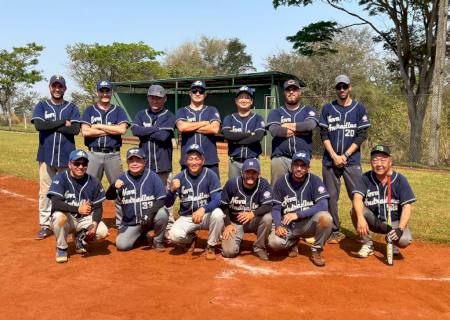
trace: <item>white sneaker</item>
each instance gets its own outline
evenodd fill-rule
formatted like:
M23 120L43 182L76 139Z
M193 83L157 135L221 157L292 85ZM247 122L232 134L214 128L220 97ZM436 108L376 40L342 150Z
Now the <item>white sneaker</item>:
M367 258L369 256L374 254L373 246L368 244L363 244L361 248L357 253L360 258Z

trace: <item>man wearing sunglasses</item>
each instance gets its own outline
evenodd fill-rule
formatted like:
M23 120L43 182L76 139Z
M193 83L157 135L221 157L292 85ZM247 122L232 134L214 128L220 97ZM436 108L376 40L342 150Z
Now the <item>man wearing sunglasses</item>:
M101 184L96 178L87 174L88 160L88 154L84 151L80 149L71 152L69 156L68 170L57 174L53 180L47 196L51 199L52 223L52 228L56 238L56 263L63 263L68 261L68 251L67 236L70 234L75 234L75 249L77 253L83 254L87 252L86 246L89 241L100 240L106 238L108 231L107 226L101 221L103 210L102 203L105 199L105 194Z
M325 105L322 110L319 121L324 149L322 172L324 183L330 195L329 202L329 210L333 218L333 231L328 242L336 244L346 237L340 231L340 225L338 211L338 203L341 183L340 179L343 177L347 191L348 197L352 199L351 193L362 174L360 160L360 147L367 137L367 132L370 125L365 107L362 103L351 98L352 87L349 77L345 75L338 75L335 80L335 87L337 99Z
M204 103L207 96L205 83L202 81L196 81L192 83L189 94L191 99L190 105L179 109L176 114L176 125L178 130L182 135L180 164L183 170L187 168L185 158L186 151L190 145L195 144L201 146L204 151L205 162L204 166L214 171L220 179L219 164L219 159L217 154L216 139L215 135L219 133L221 120L219 113L216 107L205 105Z
M311 156L312 152L312 130L318 125L317 114L315 109L309 106L303 106L300 101L301 95L301 87L298 80L290 79L283 84L284 90L285 105L271 111L268 117L268 129L273 137L272 144L271 167L271 185L273 186L279 178L284 176L291 169L291 160L294 154L301 150L306 150Z

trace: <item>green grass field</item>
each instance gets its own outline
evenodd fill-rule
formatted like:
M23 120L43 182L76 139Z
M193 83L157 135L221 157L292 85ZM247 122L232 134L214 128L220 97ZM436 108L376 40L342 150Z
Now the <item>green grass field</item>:
M416 195L417 201L414 205L412 220L410 225L415 239L423 240L441 243L450 243L450 171L432 171L416 169L402 169L397 170L407 177ZM38 137L36 133L23 133L0 131L0 143L2 155L0 159L0 173L23 177L31 180L38 181L38 167L36 160ZM349 216L350 204L343 185L340 201L340 214L344 233L348 236L355 235ZM221 182L226 182L228 167L226 155L220 155ZM264 177L270 177L270 166L268 157L262 157L262 173ZM321 177L321 163L320 159L313 159L311 171ZM175 171L179 170L179 150L174 151L174 165ZM122 159L125 159L125 153L128 147L126 144L122 151ZM83 146L82 139L77 137L77 146ZM368 170L369 166L365 165L363 169Z

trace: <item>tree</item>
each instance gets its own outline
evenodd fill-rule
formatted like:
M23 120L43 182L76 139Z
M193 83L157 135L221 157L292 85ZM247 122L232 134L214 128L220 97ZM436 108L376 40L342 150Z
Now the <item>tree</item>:
M71 73L73 77L83 89L86 94L94 95L95 88L95 83L101 79L106 79L113 81L148 80L167 77L166 71L156 59L159 56L163 54L163 52L155 50L142 42L134 43L121 43L115 42L108 45L77 43L65 47L70 59Z
M25 87L23 90L18 89L14 97L11 99L12 111L16 116L22 116L24 121L25 128L27 128L27 118L31 118L34 107L37 103L41 99L39 95L36 91L27 91Z
M420 162L422 150L421 142L423 130L423 124L428 102L428 98L433 77L436 51L436 37L438 18L438 8L445 0L422 1L378 0L371 1L367 0L359 0L358 3L368 14L370 18L366 18L361 15L348 9L344 0L321 0L325 3L341 12L351 15L361 24L367 25L375 32L377 41L383 43L385 49L396 57L390 63L391 69L397 73L402 82L401 90L405 94L408 108L408 114L411 126L410 132L409 155L410 160L414 162ZM272 0L275 8L282 5L293 6L306 6L312 4L314 0ZM332 37L338 32L339 28L331 22L321 21L321 24L328 28L317 26L326 35L325 39ZM379 21L381 16L387 19L383 20L389 22L390 26L383 28L376 25L371 19L376 16ZM287 39L296 45L298 41L308 41L308 39L293 36ZM315 44L320 43L321 39L313 38L308 43Z
M80 109L80 113L83 113L85 109L87 106L95 103L96 99L91 96L93 95L89 95L85 93L77 91L73 91L71 94L71 98L72 102L76 104L79 108Z
M43 79L41 72L34 69L38 62L38 58L44 47L34 43L30 43L23 47L14 47L10 52L4 49L0 50L0 106L3 113L7 115L9 127L11 128L11 118L13 114L13 109L12 98L16 95L17 91L20 87L29 87L33 84Z
M177 48L167 54L164 65L167 70L169 77L175 78L180 77L193 77L205 75L207 74L207 65L203 59L202 55L198 46L196 42L186 42Z
M226 54L223 60L219 65L220 73L227 74L233 74L244 73L248 71L253 71L257 70L253 67L251 55L245 53L246 45L242 43L239 39L233 38L228 41L227 46Z

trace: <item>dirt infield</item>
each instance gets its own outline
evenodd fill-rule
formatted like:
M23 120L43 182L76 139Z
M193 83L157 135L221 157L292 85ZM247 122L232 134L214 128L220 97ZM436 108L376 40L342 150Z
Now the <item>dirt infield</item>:
M1 218L0 231L0 319L239 319L250 317L254 319L358 319L450 319L450 246L416 243L403 251L403 259L396 260L392 268L384 264L381 244L377 245L376 255L364 260L354 258L351 253L359 247L354 240L347 239L340 245L329 245L325 248L326 268L317 268L310 263L306 244L301 245L301 256L294 259L278 256L268 263L260 261L250 253L251 241L245 241L243 254L234 260L220 257L215 261L206 261L203 256L194 256L189 253L179 256L170 255L170 250L159 254L143 246L126 253L118 252L113 244L116 232L112 227L107 241L93 245L85 257L75 254L72 245L69 250L71 255L67 264L59 265L55 263L55 241L54 236L39 242L33 239L38 228L37 199L38 187L36 183L3 175L0 179ZM107 224L112 225L113 207L108 202L105 215Z

